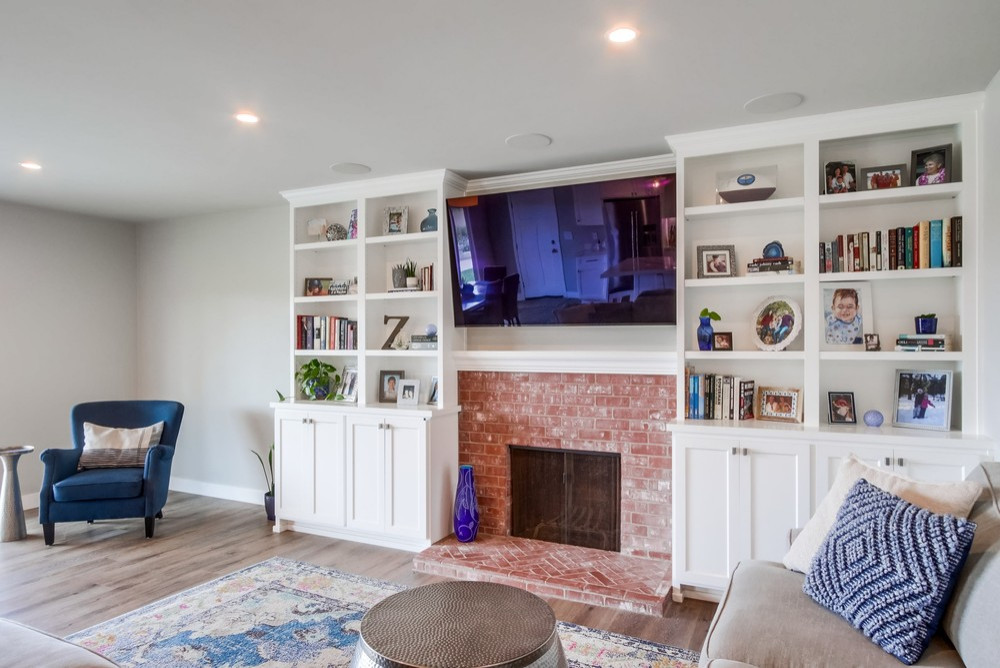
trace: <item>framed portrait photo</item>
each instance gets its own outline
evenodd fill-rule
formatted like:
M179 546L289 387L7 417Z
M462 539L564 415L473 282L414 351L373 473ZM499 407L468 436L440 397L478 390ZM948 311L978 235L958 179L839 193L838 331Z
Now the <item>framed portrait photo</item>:
M346 367L343 373L341 386L337 393L342 396L342 401L353 402L357 402L358 382L358 372L356 367Z
M698 278L730 277L735 276L735 251L733 245L722 245L720 246L697 246L696 251L698 263Z
M952 181L952 144L912 150L910 171L911 175L911 185L918 186L948 183Z
M950 431L953 372L949 370L903 370L897 369L895 379L894 404L892 424L899 427L945 431Z
M404 379L399 381L399 389L397 395L397 405L404 406L410 405L415 406L418 402L420 381L416 379Z
M829 420L830 424L856 424L857 422L853 392L832 392L828 392L829 416Z
M387 235L398 234L405 234L407 230L408 207L404 206L402 207L386 207L385 212L385 219L383 227L383 234Z
M864 334L873 334L875 330L870 283L864 282L822 282L821 287L821 302L823 309L823 334L821 340L821 350L867 350L868 341Z
M304 283L304 296L324 296L329 294L330 286L333 280L332 278L326 278L306 277Z
M801 331L802 325L802 314L798 303L790 297L784 296L771 296L766 299L754 309L751 324L751 336L756 346L762 350L773 351L782 350L795 340Z
M403 370L381 370L379 373L378 403L396 403L399 395L399 388L401 381L405 378Z
M802 402L802 393L800 389L792 388L758 387L755 400L755 419L785 422L801 422L803 409Z
M909 185L907 178L907 166L904 164L892 165L874 167L866 167L861 170L861 181L862 189L867 190L875 190L902 187Z
M856 162L849 160L827 162L825 166L825 194L840 194L850 192L855 192L858 190L856 166Z
M731 332L713 332L713 350L722 351L729 351L733 350L733 340Z

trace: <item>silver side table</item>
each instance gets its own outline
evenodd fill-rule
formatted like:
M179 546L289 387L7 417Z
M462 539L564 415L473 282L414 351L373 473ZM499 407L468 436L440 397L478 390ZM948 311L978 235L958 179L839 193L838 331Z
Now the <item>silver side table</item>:
M0 542L7 542L20 540L26 537L27 533L17 472L17 463L20 456L34 451L34 445L22 445L20 446L0 447L0 459L2 459L4 469L2 483L0 490Z
M351 668L482 668L565 668L567 664L551 608L539 597L517 588L497 583L450 581L415 588L395 594L374 605L363 617Z

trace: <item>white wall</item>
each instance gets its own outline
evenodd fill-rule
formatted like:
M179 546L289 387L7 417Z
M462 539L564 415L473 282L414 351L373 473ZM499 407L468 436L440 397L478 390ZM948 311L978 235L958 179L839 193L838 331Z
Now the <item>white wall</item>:
M265 455L273 439L273 415L267 404L276 399L275 389L288 391L288 282L289 278L288 209L284 206L157 222L142 227L138 236L139 309L138 342L139 392L140 397L176 399L186 406L171 476L171 489L259 503L265 488L260 465L250 452L253 447Z
M1000 181L1000 71L986 90L983 130L984 138L982 156L982 183L983 203L981 221L981 236L978 265L981 269L980 337L982 360L982 367L980 372L982 404L979 411L983 418L983 429L987 436L1000 440L1000 344L1000 302L995 291L1000 282L1000 230L1000 189L993 186Z
M70 447L69 413L71 406L81 401L133 398L137 382L136 347L137 309L136 268L136 230L134 225L0 202L0 445L34 444L36 451L20 458L18 471L25 507L37 507L43 469L38 456L47 447Z

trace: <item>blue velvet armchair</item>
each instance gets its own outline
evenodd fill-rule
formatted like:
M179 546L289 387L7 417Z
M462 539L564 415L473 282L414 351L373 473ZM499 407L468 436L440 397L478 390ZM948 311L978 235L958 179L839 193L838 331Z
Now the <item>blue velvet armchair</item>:
M44 469L40 498L39 517L46 546L54 543L54 523L144 517L146 538L153 538L155 518L162 518L162 509L166 502L172 461L184 409L180 402L156 400L128 400L81 403L71 409L72 449L47 449L40 456ZM143 467L77 469L84 446L84 422L110 427L136 429L160 422L164 423L159 444L149 447Z

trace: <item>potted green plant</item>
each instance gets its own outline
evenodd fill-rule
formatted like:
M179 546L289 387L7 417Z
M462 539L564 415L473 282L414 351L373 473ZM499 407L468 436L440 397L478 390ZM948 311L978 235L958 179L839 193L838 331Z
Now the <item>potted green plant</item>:
M917 315L914 319L916 334L927 334L929 335L936 334L937 328L937 319L935 313Z
M721 316L716 312L711 310L706 307L701 310L700 317L700 323L697 329L697 338L699 350L713 350L713 337L714 331L710 322L721 320Z
M416 274L417 268L416 263L409 258L407 258L406 262L402 265L405 277L405 281L406 287L416 287L417 283Z
M269 521L275 521L275 516L274 512L275 506L275 489L274 466L274 459L275 445L272 443L268 452L268 459L266 467L262 457L257 451L251 450L261 464L265 479L265 483L268 489L264 496L264 507Z
M312 400L339 399L343 397L333 394L340 387L341 378L336 368L332 365L314 358L298 369L294 377L299 383L300 389L307 398Z

